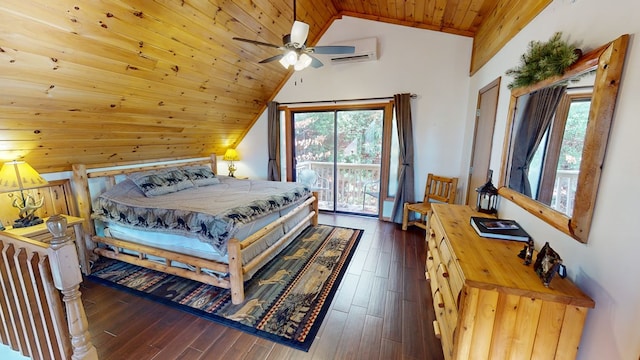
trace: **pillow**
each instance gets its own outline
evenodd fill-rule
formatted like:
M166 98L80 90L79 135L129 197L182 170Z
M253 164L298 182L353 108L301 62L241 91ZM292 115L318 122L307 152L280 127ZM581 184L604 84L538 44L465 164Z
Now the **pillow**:
M156 196L175 192L194 187L194 183L180 170L176 168L169 168L150 171L140 172L131 174L129 177L147 197Z
M202 165L204 166L186 166L181 168L181 169L189 180L190 179L196 186L206 186L210 185L219 184L220 181L213 172L210 167Z

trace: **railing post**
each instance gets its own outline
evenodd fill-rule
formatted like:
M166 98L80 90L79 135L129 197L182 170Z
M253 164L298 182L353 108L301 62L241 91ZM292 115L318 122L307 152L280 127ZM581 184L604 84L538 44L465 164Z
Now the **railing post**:
M59 214L50 217L47 221L47 228L53 234L53 238L47 251L51 267L55 287L63 293L63 301L65 305L69 332L73 350L72 359L98 359L97 351L91 342L86 315L82 304L79 286L82 281L82 277L79 266L78 256L75 245L71 239L66 235L67 221L65 217Z

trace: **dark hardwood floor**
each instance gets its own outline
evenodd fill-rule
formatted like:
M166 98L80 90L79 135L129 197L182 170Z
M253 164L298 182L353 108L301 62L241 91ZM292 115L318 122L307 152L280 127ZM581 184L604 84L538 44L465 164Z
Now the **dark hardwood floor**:
M89 324L92 340L98 351L100 359L162 359L394 359L443 359L439 340L434 337L432 325L434 318L431 295L424 273L425 247L423 230L415 228L405 232L397 225L363 217L321 214L320 223L366 229L319 332L309 352L303 352L235 330L161 304L85 280L81 289Z

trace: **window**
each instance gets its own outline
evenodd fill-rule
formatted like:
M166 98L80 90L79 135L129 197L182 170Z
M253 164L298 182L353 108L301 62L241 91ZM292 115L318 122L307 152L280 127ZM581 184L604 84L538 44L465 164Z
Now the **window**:
M547 130L529 168L529 179L532 190L532 197L569 216L572 215L578 176L591 103L591 92L583 93L566 93L558 106L553 122Z

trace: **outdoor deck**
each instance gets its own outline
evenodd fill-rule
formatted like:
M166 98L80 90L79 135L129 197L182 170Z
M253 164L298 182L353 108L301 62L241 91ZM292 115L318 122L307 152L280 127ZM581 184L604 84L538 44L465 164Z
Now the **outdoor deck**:
M319 192L319 205L321 210L333 210L334 197L336 201L336 211L372 215L378 215L379 199L378 193L379 189L380 169L380 164L367 164L337 163L334 169L334 164L327 162L304 162L297 165L296 172L298 181L307 184L314 190ZM334 171L338 174L334 180Z

